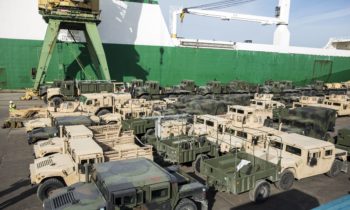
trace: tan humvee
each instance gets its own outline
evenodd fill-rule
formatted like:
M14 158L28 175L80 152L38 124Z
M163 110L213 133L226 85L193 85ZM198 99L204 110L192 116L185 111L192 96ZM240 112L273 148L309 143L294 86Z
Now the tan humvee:
M277 185L280 189L287 190L292 186L294 179L301 179L325 173L332 177L337 175L342 171L347 173L347 152L344 150L336 149L333 143L293 133L282 133L281 135L273 136L269 136L268 140L270 147L267 147L268 143L262 141L254 147L247 144L245 148L246 151L258 157L266 159L267 154L268 155L267 160L276 164L281 161L280 180Z
M346 95L328 95L330 96L325 96L325 98L321 104L313 105L315 104L308 105L310 106L314 106L332 109L336 111L337 112L336 116L343 116L350 115L350 98Z
M233 105L229 105L227 115L226 113L225 118L229 119L234 126L241 127L259 127L263 126L266 119L272 119L273 115L272 109L260 109L255 107L247 106Z
M131 94L129 93L102 93L96 94L98 93L94 93L90 94L82 94L80 97L80 103L79 110L88 113L92 113L92 114L100 116L104 114L111 113L112 113L115 108L116 107L120 105L125 103L131 99Z
M77 112L80 104L78 101L64 101L66 102L62 102L58 108L55 106L54 102L48 102L48 106L47 109L48 111L54 113L52 112L63 113L70 113Z
M26 132L29 132L36 128L46 127L50 127L52 126L52 122L51 118L47 117L43 118L39 118L31 120L26 121L23 123L25 128Z
M172 136L177 136L188 133L187 132L188 125L186 119L174 119L170 120L164 120L159 123L161 124L156 123L155 130L156 136L162 139L165 138Z
M323 97L313 96L301 96L301 97L299 101L300 102L293 102L293 107L291 108L302 107L312 105L316 106L321 104L323 99L321 98Z
M33 147L34 151L34 155L36 159L37 158L43 157L57 153L63 153L64 145L64 141L69 141L82 138L92 138L93 136L93 132L85 126L81 125L74 125L72 126L66 126L62 129L60 137L51 138L47 140L42 141L35 143Z
M33 164L30 164L30 173L31 183L39 185L37 193L39 198L43 200L55 189L62 187L66 184L68 186L78 182L83 182L87 180L88 175L85 173L87 168L85 164L91 164L117 160L128 159L139 157L144 157L153 160L152 146L139 147L134 141L134 136L132 132L124 132L124 137L117 140L109 139L102 141L96 141L92 138L80 138L69 141L64 141L63 152L62 154L58 153L45 157L35 159Z
M258 109L270 109L279 108L283 108L286 106L282 103L277 101L272 100L273 96L273 94L261 94L255 93L254 97L255 98L250 100L250 106L255 108Z
M133 99L131 100L130 100L126 103L117 105L116 108L116 112L120 114L122 119L123 120L130 119L134 119L149 116L151 116L153 112L153 109L152 104L144 99Z

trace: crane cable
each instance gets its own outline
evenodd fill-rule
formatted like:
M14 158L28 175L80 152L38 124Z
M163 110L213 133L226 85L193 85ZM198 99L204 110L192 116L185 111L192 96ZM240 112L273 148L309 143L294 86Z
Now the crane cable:
M188 9L201 9L205 10L222 9L227 8L244 4L252 2L257 0L225 0L221 1L212 3L205 4L189 7L183 9L180 15L180 19L182 23L184 18L185 17L185 13L188 13Z

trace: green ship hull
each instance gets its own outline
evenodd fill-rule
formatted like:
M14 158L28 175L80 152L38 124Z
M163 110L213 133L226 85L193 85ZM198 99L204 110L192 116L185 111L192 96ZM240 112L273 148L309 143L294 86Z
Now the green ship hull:
M294 54L240 50L209 49L197 48L150 46L119 44L104 44L104 49L106 54L112 80L123 81L129 81L135 78L160 81L163 86L176 84L185 79L195 80L197 84L203 84L210 80L218 80L224 82L228 82L232 80L244 80L255 83L261 83L267 80L291 80L298 84L304 84L313 80L323 80L329 82L337 82L350 80L350 58L338 56L324 56L301 54ZM31 69L37 67L42 45L42 41L7 39L0 39L0 89L12 89L29 88L33 86L34 80L31 74ZM56 46L48 71L46 82L55 80L66 79L90 80L98 79L91 63L86 45L82 43L67 43L59 42Z

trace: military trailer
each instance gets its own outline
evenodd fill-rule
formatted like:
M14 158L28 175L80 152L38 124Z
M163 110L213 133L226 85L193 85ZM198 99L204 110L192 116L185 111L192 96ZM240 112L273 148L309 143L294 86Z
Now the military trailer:
M194 136L181 135L177 136L170 136L165 138L159 139L154 136L148 136L145 138L147 144L151 144L162 161L167 162L174 164L178 164L193 163L193 167L195 168L198 161L202 158L215 157L218 153L218 149L217 145L213 142L209 141L205 136Z
M156 209L179 210L197 210L197 201L201 206L201 210L207 210L207 205L206 194L207 188L203 185L175 167L169 167L164 169L155 163L143 158L132 159L99 164L95 164L92 169L91 181L84 183L77 183L71 186L57 190L51 194L49 198L44 201L43 206L45 210L66 209Z
M52 101L58 107L64 101L74 100L78 98L81 94L88 93L114 92L114 85L112 82L108 81L77 81L73 80L75 81L57 81L54 83L54 87L49 88L48 87L46 96L48 101Z
M84 171L85 170L84 165L86 163L92 164L126 159L131 159L139 157L144 157L153 160L152 150L152 146L146 146L140 147L134 143L132 132L130 132L128 137L113 141L109 140L102 142L98 142L91 138L79 138L72 141L64 141L63 153L58 153L48 156L40 158L34 160L34 163L30 164L30 175L31 183L38 186L37 194L39 199L42 200L46 199L53 190L79 182L85 182L87 178Z
M143 136L147 131L155 128L155 120L153 119L144 119L138 118L140 119L127 119L122 121L122 129L125 130L133 130L134 134L135 135L139 137Z
M201 160L200 171L201 176L205 177L208 186L214 187L218 191L230 193L237 195L249 191L249 197L252 202L261 202L267 199L270 194L270 183L276 183L279 179L279 165L271 163L268 161L250 154L243 152L238 152L234 153L229 153L219 157Z

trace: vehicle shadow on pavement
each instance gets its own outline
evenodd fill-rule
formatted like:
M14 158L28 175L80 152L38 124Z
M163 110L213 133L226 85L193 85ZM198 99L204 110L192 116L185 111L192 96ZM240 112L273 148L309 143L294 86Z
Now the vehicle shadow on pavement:
M231 210L263 210L267 209L272 210L282 209L287 210L308 210L316 207L320 205L319 201L316 198L296 189L292 189L292 190L287 191L276 194L268 198L268 200L262 203L253 203L253 202L245 204L242 205L237 207L231 208Z
M4 209L9 207L16 203L21 201L26 198L36 193L37 189L37 187L30 187L30 188L18 194L18 193L13 197L1 203L0 204L0 209ZM9 187L9 188L4 190L0 192L0 197L4 197L3 196L13 192L23 187L31 186L30 185L30 180L26 179L19 180L21 181L16 182Z

